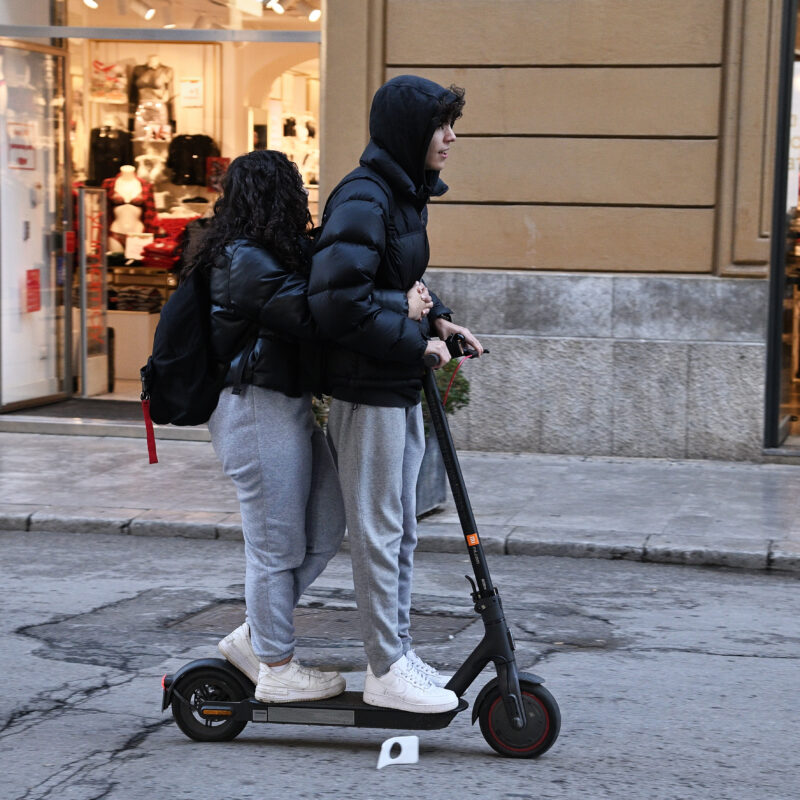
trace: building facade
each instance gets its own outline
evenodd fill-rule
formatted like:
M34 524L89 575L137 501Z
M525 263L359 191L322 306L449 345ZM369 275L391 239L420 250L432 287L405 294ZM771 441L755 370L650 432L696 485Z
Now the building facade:
M779 152L781 47L790 0L446 0L333 0L311 4L288 2L280 19L257 0L231 1L221 22L202 17L199 0L178 0L158 5L178 17L170 41L160 20L131 22L133 4L117 3L116 34L98 35L97 17L78 0L56 1L46 19L3 18L6 50L21 43L59 49L69 57L59 75L68 120L79 98L84 104L82 140L67 136L64 168L54 179L72 188L75 170L87 169L89 132L104 123L90 96L93 64L121 64L126 71L150 54L182 64L179 108L170 135L206 133L216 140L222 159L256 146L294 147L286 119L312 121L319 151L318 196L321 203L338 179L354 166L368 138L367 120L372 93L388 78L410 72L466 88L467 104L444 178L452 189L430 208L431 267L428 281L492 352L484 361L463 368L471 381L471 403L452 422L458 445L469 449L674 458L761 459L765 448L765 418L781 418L780 439L788 432L797 373L791 333L800 341L800 305L782 285L770 292L770 275L786 266L770 253L775 221L773 187L787 154ZM22 373L41 350L19 356L20 331L33 320L18 287L31 266L3 251L0 409L85 390L76 355L64 369L64 343L50 354L57 363L48 393L11 396L8 366L16 356ZM55 253L39 297L63 304L66 253ZM777 375L768 371L770 320L782 326ZM65 23L66 39L37 36L31 26ZM4 231L18 228L9 194L0 199ZM318 5L322 19L312 24L299 14ZM191 106L192 81L200 80L205 95ZM787 199L786 209L797 206L797 177ZM52 309L49 326L58 335L58 315ZM54 229L72 217L65 212L52 221Z
M431 284L492 351L483 364L470 366L472 401L454 421L459 445L476 449L629 456L748 459L761 457L764 441L766 340L775 135L782 3L765 0L603 0L508 0L498 3L482 0L349 0L326 16L323 56L323 195L356 160L365 139L370 96L383 80L408 71L467 88L467 104L444 178L452 189L430 211Z

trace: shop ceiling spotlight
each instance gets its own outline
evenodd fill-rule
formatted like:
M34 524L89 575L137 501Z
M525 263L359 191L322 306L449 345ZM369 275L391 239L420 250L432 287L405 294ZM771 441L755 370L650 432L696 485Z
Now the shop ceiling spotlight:
M98 4L96 0L83 0L83 4L89 8L92 9L96 9L98 8Z
M287 4L287 10L291 13L293 13L307 16L308 20L313 23L318 21L321 17L322 11L310 3L309 0L293 0Z
M284 8L278 0L270 0L266 4L266 8L273 10L276 14L280 15L284 14L285 10Z
M148 21L154 17L156 13L156 9L147 2L143 0L130 0L130 9L134 12Z

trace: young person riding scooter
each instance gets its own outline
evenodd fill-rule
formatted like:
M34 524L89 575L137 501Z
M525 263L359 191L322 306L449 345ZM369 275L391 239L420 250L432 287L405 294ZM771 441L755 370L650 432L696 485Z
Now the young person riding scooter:
M332 397L328 429L336 454L350 544L356 596L368 664L362 699L368 704L421 713L438 713L457 708L456 693L444 688L448 679L414 653L409 627L414 550L417 543L415 486L425 448L420 398L424 355L435 354L441 367L451 358L444 340L457 332L480 354L484 350L469 330L451 322L450 311L434 294L428 316L418 321L382 302L378 290L410 290L422 277L428 263L427 202L448 189L439 177L456 139L452 128L464 108L464 91L454 86L448 89L418 76L406 75L391 79L374 95L369 120L370 140L356 169L340 181L328 200L309 278L309 307L322 332L332 340L327 353L327 381Z

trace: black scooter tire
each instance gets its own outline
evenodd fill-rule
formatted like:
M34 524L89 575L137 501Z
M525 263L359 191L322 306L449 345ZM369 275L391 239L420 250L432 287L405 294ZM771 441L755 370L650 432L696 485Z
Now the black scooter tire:
M511 726L498 686L494 686L483 699L478 713L481 731L488 744L501 755L512 758L537 758L549 749L557 739L560 729L561 720L559 707L554 697L543 685L521 680L520 687L527 720L525 728L517 731Z
M176 723L183 733L190 738L197 741L212 742L229 741L235 738L246 726L246 722L238 721L228 718L207 719L201 716L198 709L204 702L225 701L239 701L245 699L245 694L239 685L222 672L214 669L203 669L189 672L178 681L172 696L172 713Z

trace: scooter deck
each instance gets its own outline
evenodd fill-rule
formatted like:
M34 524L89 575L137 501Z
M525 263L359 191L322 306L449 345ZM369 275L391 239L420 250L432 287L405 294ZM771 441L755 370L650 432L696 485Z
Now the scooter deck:
M262 703L252 698L235 702L228 701L203 703L198 709L201 715L208 718L233 717L236 721L317 725L337 725L351 727L420 730L432 730L447 727L456 715L469 707L467 701L459 698L459 705L453 710L435 714L401 711L365 704L360 692L346 691L340 695L325 700L282 703Z

